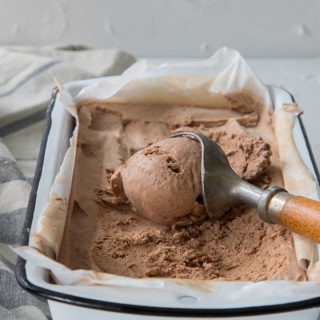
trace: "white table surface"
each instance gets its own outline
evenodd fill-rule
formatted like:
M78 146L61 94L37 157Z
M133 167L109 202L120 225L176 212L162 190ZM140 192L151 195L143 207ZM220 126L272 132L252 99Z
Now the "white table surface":
M247 59L248 63L256 73L265 83L282 87L290 91L293 95L300 108L305 111L302 117L318 168L320 169L320 122L320 57L315 58L292 58L288 59L264 58ZM4 141L16 158L19 165L27 177L32 177L34 172L44 123L42 120L41 122L4 137ZM178 61L184 61L185 59L155 59L149 59L154 63ZM48 91L48 96L52 93Z

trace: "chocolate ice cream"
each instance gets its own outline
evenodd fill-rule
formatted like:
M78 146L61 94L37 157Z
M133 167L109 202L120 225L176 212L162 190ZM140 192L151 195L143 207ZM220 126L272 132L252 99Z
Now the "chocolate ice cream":
M73 269L87 269L130 277L154 277L257 281L277 279L288 280L302 280L306 277L296 260L291 233L278 225L265 224L258 216L255 209L243 205L234 207L218 220L212 220L207 217L190 225L180 225L180 216L190 211L192 217L197 207L201 208L200 192L195 161L170 146L164 148L162 140L178 131L196 131L206 135L218 143L226 154L233 170L243 178L263 188L271 184L283 186L277 147L272 125L272 118L267 109L253 99L241 98L237 109L238 95L234 95L230 105L215 108L202 105L169 104L113 103L95 100L81 102L77 107L79 118L79 130L76 160L68 215L59 257L59 261ZM144 188L153 189L151 182L157 179L156 174L148 181L137 181L135 175L130 176L129 164L144 153L145 161L158 157L167 159L167 178L178 187L166 187L154 186L152 200L143 195L145 203L141 203L134 197L138 193L144 193ZM173 211L171 226L162 225L165 215L162 210L161 196L167 192L176 194L176 202L166 206ZM188 163L193 176L192 183L175 180L181 167L180 162ZM123 187L130 201L121 195L120 173L123 180ZM158 222L153 222L145 218L144 214ZM128 160L135 152L139 152L132 160ZM150 169L157 162L150 161ZM157 209L149 212L149 206ZM194 146L195 141L187 143Z
M181 138L169 139L163 140L139 151L129 158L124 165L119 168L111 178L111 186L114 193L121 197L126 196L131 204L134 211L154 222L166 225L179 224L187 224L206 218L205 210L201 200L201 194L202 190L200 173L201 161L201 148L199 143L186 137ZM123 189L124 195L117 192Z

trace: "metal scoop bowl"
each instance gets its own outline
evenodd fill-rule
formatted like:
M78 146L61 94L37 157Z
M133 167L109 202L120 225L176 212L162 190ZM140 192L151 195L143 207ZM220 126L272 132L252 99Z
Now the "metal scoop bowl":
M203 199L206 210L209 217L216 219L220 217L229 209L236 204L245 203L256 208L261 219L269 223L277 223L282 225L292 231L310 238L319 243L320 243L320 202L303 197L292 195L282 188L273 186L265 190L247 182L237 175L232 169L224 153L217 143L208 137L198 133L190 132L183 132L170 136L173 138L184 136L188 136L200 142L201 146L201 170L202 192Z

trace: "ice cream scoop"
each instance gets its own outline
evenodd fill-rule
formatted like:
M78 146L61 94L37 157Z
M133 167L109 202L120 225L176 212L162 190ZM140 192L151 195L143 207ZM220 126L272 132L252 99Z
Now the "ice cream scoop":
M246 203L257 208L258 213L261 219L267 222L280 224L292 231L308 237L319 243L320 243L320 202L315 201L304 197L292 195L282 188L273 186L263 190L247 182L238 176L232 169L222 149L211 139L201 134L189 132L183 132L172 135L171 138L181 138L181 136L189 136L200 142L201 148L201 171L202 195L204 203L208 216L215 218L219 218L231 207L242 202Z

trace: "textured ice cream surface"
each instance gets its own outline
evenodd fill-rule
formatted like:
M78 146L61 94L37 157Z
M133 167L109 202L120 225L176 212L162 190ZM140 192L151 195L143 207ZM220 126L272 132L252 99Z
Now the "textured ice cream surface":
M230 281L239 280L245 281L282 280L305 280L305 275L296 260L291 233L277 225L266 224L258 217L256 209L245 206L234 207L219 219L213 220L206 217L203 221L190 225L183 226L179 225L167 226L155 223L136 213L130 203L122 196L121 186L117 182L117 169L124 165L133 154L165 139L175 132L184 131L195 131L205 134L217 142L224 151L234 171L242 177L263 188L273 185L283 185L276 141L272 125L272 117L260 106L250 106L250 99L241 99L237 110L237 96L229 107L211 108L196 105L136 104L109 103L95 100L82 102L77 106L79 118L79 133L77 139L77 152L67 219L58 260L72 269L85 269L136 278L147 277L159 277L193 279L214 279ZM132 188L140 187L132 184Z
M154 222L167 225L180 224L187 224L204 219L206 216L205 209L201 197L202 192L200 172L201 166L201 148L199 143L186 137L181 137L162 140L137 152L125 162L126 163L117 170L111 179L111 186L117 195L117 190L122 189L132 206L134 211Z
M172 228L154 224L148 220L134 214L121 214L117 217L106 213L101 220L96 237L90 252L91 269L132 277L156 277L211 280L222 280L235 281L242 280L251 281L274 280L293 280L297 281L306 279L304 273L297 264L292 249L291 235L280 226L267 224L260 220L255 211L245 206L239 206L234 208L221 218L216 220L207 219L200 223L192 225Z
M231 120L226 125L216 128L198 128L182 127L174 131L177 132L175 133L188 131L201 133L209 137L217 143L222 149L227 157L229 163L234 172L242 178L249 181L252 181L261 176L271 164L271 160L270 159L272 152L270 144L265 142L262 138L250 134L236 121Z

